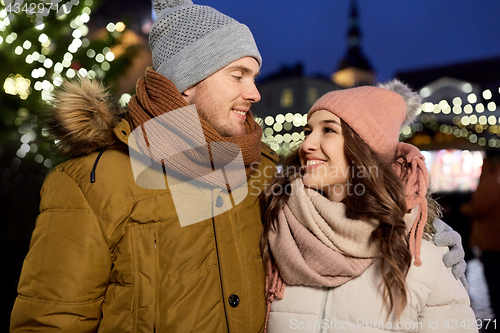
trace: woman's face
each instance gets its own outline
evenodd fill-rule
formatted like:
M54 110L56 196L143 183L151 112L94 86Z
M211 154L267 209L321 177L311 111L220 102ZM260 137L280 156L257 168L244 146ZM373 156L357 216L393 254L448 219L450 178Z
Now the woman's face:
M344 139L341 127L340 118L328 111L324 110L320 110L313 113L304 129L305 139L299 149L299 157L304 173L303 181L305 186L315 189L322 190L329 199L333 201L340 201L346 197L349 189L347 183L350 178L350 173L349 166L344 153Z

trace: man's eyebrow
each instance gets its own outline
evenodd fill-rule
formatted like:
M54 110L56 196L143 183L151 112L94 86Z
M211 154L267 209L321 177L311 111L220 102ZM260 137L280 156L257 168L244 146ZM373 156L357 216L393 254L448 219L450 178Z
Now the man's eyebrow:
M234 65L227 68L228 71L240 70L244 73L248 74L254 72L251 69L245 66L238 65ZM256 73L254 77L258 77L256 76L260 75L260 71Z

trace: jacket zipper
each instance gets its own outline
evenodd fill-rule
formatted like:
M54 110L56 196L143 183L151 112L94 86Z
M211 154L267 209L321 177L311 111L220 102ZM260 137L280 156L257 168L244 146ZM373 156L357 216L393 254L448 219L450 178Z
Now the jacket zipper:
M155 323L153 333L157 332L158 329L159 331L159 301L160 295L159 297L160 291L160 274L159 269L160 271L159 262L159 255L157 245L157 238L156 229L153 233L154 237L155 256L156 276L156 292L155 313Z
M218 245L216 232L215 221L215 217L212 217L212 224L213 228L215 245L216 249L217 260L218 264L219 278L221 291L223 304L224 313L226 321L227 328L229 333L229 325L227 315L225 300L222 281L221 268L219 256Z

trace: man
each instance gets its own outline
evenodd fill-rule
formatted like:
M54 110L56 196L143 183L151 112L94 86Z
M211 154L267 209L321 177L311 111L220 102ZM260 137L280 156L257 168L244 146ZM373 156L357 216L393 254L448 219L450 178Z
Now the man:
M158 16L150 35L154 69L148 69L137 85L137 92L128 105L128 111L123 120L98 84L85 79L67 83L56 93L51 123L52 131L58 139L61 151L73 159L56 167L46 180L42 191L41 210L21 275L16 302L12 314L11 331L66 332L261 332L265 318L264 271L259 246L261 227L258 196L272 179L277 161L276 154L260 142L262 132L251 116L250 107L261 99L253 80L260 70L261 58L252 36L247 27L209 7L193 5L189 0L164 0L153 3Z
M261 143L262 129L253 121L250 106L261 99L253 80L260 72L261 58L252 36L247 27L209 7L192 5L191 1L159 1L154 4L158 16L150 35L154 67L138 82L137 93L130 102L125 119L121 119L98 84L85 79L67 83L56 95L51 124L53 132L60 140L60 150L72 159L56 168L46 179L42 192L41 209L18 287L19 294L12 312L11 331L68 332L260 332L265 318L264 273L259 247L261 228L258 196L274 174L277 155ZM138 186L146 172L136 175L127 144L140 141L142 133L151 147L161 145L178 148L179 142L164 142L172 138L156 137L151 123L159 116L185 109L191 104L195 105L201 119L192 122L185 118L177 119L174 126L187 125L181 130L189 138L197 136L196 126L200 129L215 160L215 143L226 144L221 149L238 147L242 162L243 181L229 189L209 182L211 174L201 165L200 171L193 170L201 164L189 153L169 159L167 153L155 162L162 162L167 170L167 183ZM178 216L186 210L212 214L200 221L190 220L182 226ZM185 179L198 180L197 187L184 188ZM187 192L193 200L175 202ZM245 196L232 195L242 188Z

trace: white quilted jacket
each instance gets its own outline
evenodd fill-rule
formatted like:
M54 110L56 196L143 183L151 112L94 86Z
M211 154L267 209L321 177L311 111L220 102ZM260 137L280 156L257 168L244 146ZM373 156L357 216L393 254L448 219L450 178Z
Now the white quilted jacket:
M398 320L393 312L387 319L387 307L383 307L380 267L380 260L375 261L362 275L336 288L319 288L299 286L286 286L283 300L276 300L272 303L268 326L268 333L305 332L354 332L358 333L377 332L419 332L438 333L450 331L457 332L478 332L475 316L470 306L469 296L459 280L455 279L450 269L445 267L442 260L443 252L447 252L446 248L440 248L423 239L421 253L422 264L419 268L412 264L407 277L409 299L408 304Z

